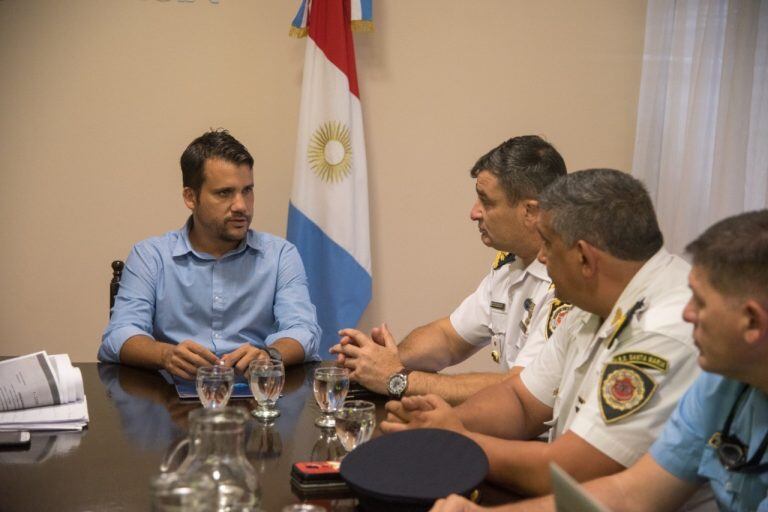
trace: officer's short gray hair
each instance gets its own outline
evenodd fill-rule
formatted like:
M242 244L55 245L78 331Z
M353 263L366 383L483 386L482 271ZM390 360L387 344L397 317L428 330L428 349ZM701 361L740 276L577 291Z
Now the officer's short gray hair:
M714 224L686 247L686 251L693 257L693 264L701 267L706 271L707 279L718 292L731 296L742 297L753 295L762 299L768 298L768 210L764 209L732 216Z
M541 209L550 213L552 217L552 228L569 248L581 239L621 260L646 261L663 246L663 239L649 195L641 182L626 173L610 169L589 169L572 173L557 180L542 193L539 199Z

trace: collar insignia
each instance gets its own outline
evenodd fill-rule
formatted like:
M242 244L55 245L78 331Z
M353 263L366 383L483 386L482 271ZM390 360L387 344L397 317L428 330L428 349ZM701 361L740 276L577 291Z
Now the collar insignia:
M503 266L508 263L514 262L516 258L514 254L508 252L498 251L493 263L493 270L497 270Z
M617 309L612 322L611 327L610 334L607 336L609 341L606 346L610 349L623 331L630 323L633 317L644 305L644 299L640 299L630 308L626 314L623 314L620 308Z

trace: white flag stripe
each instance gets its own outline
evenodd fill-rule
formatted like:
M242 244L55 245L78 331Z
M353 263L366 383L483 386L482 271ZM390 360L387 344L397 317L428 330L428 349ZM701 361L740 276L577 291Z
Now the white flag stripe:
M303 107L300 117L295 171L292 198L294 206L311 219L335 242L351 254L364 269L371 273L370 243L368 229L368 196L358 192L367 190L367 171L360 100L350 92L347 76L329 61L309 37L305 58L310 65L305 67L305 72L312 75L311 83L305 78L302 89L302 105L310 105L312 109ZM328 183L320 179L311 168L307 155L309 144L315 129L324 123L334 121L341 122L348 126L352 151L350 175L338 182ZM335 91L329 96L327 91Z

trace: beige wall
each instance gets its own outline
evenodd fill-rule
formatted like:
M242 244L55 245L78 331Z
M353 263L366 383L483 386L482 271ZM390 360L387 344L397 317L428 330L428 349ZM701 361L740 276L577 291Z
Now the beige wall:
M190 140L210 127L228 127L255 155L256 202L254 227L284 236L292 171L304 43L286 36L298 0L220 0L220 4L146 0L0 0L0 202L2 253L0 272L0 356L40 350L69 353L75 361L93 361L107 317L108 262L125 257L135 241L176 228L185 220L177 158ZM598 166L630 168L642 55L645 3L640 1L380 0L375 5L376 33L355 36L369 160L374 298L360 325L365 328L385 319L400 337L417 325L449 313L479 282L494 254L482 245L468 214L473 198L473 183L466 172L479 156L509 136L531 132L546 136L560 149L570 169Z

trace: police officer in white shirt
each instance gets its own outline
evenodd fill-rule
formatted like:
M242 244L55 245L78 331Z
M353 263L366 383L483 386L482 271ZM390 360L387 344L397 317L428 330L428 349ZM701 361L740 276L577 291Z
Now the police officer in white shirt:
M616 472L635 462L650 446L681 396L698 374L691 327L683 322L680 315L691 294L687 287L688 263L666 252L649 196L640 182L620 171L597 169L573 173L556 181L540 195L538 229L544 242L538 259L545 263L559 296L572 302L574 307L535 360L517 376L481 391L454 410L437 396L409 397L387 404L389 418L380 427L386 432L423 427L447 428L469 436L481 445L490 460L490 478L523 494L544 494L550 490L548 463L554 461L579 481ZM528 441L552 426L550 443Z
M538 211L538 194L557 178L566 174L565 162L553 146L538 136L518 136L503 143L478 160L470 172L476 183L477 199L470 213L471 220L477 222L483 244L501 251L492 269L479 286L452 314L415 329L398 345L385 325L374 329L370 337L354 329L341 330L341 342L331 349L351 372L351 377L373 391L397 398L410 394L436 393L452 403L458 403L482 388L501 381L509 369L523 366L533 359L570 306L558 301L552 309L553 294L545 266L535 259L542 241L535 227ZM488 344L492 344L492 357L499 365L499 372L446 375L433 373L464 360Z

